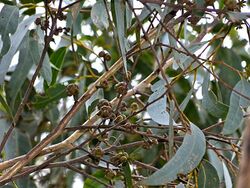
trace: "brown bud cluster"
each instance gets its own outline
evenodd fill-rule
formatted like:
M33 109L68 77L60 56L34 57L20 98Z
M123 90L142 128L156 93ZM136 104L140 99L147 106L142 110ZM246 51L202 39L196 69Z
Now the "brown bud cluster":
M111 118L111 119L113 118L112 115L114 114L113 111L111 103L107 100L105 99L101 99L103 100L100 100L97 106L99 111L98 114L101 117L106 119Z
M110 54L106 53L105 51L101 51L98 55L99 55L99 57L104 59L104 61L110 61L111 59L111 58Z
M114 156L110 158L112 159L110 159L113 164L117 165L125 163L127 160L128 162L129 157L128 153L124 152L120 152L118 153Z
M116 171L115 171L111 169L107 169L105 172L105 177L107 177L109 179L114 179L112 178L116 177L117 174Z
M115 87L115 91L119 94L123 95L127 94L128 89L127 84L126 82L120 82L116 84Z
M99 147L96 147L91 150L91 154L96 158L99 159L103 157L104 153L104 152L101 147L97 146Z
M70 96L77 96L79 92L79 88L77 84L72 83L72 84L67 85L66 90L67 95Z

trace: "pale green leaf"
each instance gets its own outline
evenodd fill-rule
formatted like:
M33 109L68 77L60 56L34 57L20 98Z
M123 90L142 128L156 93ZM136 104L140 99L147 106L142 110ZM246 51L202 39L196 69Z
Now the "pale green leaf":
M200 165L198 175L198 187L201 188L206 188L219 187L220 185L220 183L218 175L216 170L213 165L209 162L205 160L204 159Z
M126 54L128 46L126 38L125 24L126 24L125 16L126 8L125 4L123 0L115 0L114 3L115 12L116 24L116 31L118 38L119 46L122 57L124 67L125 71L126 73L127 71L127 63Z
M164 125L168 125L170 117L168 112L167 109L168 107L169 109L169 105L167 104L166 95L163 94L166 92L165 83L163 80L159 80L159 81L152 85L151 89L153 92L150 97L149 96L148 103L154 102L147 107L147 111L152 119L154 121L160 124ZM172 123L175 124L175 122Z
M11 39L11 47L9 51L5 54L1 60L0 65L0 83L1 85L4 81L5 76L8 70L10 64L13 57L17 51L23 39L27 32L30 25L30 24L34 22L36 18L40 16L40 14L35 15L31 16L30 16L19 24L17 29L15 33L10 37Z
M234 89L231 94L230 99L230 104L229 109L225 122L223 129L223 133L226 134L231 134L236 130L239 128L240 124L243 119L243 113L242 108L245 108L249 106L250 105L250 101L236 93L235 91L239 92L243 95L249 97L250 97L250 86L249 82L243 79L244 80L240 80L235 86Z
M107 29L109 26L108 14L106 10L105 4L104 4L103 0L99 0L101 1L96 2L92 8L91 11L91 18L94 24L100 29L105 29L103 28Z
M128 162L124 163L126 164L123 164L122 168L124 173L126 188L133 188L132 181L132 175L130 166Z
M203 97L202 102L202 106L212 115L218 118L225 118L227 114L228 108L228 106L217 100L217 98L213 91L210 90L210 74L207 72L204 78L204 80L202 86L202 95Z
M189 92L187 94L185 98L180 105L179 108L181 111L184 111L186 107L192 96L194 89L195 88L191 88ZM175 119L176 121L179 116L179 111L176 111L173 117L174 121Z
M224 162L222 163L223 165L224 179L225 183L225 187L228 188L232 188L233 187L232 184L232 180L227 167L225 163Z
M199 164L203 157L205 153L206 147L206 142L205 137L203 133L198 127L193 124L192 123L190 127L191 129L191 135L190 133L186 133L182 144L173 157L160 169L144 180L143 179L142 184L146 185L150 185L154 186L159 185L165 185L165 184L174 180L177 178L178 174L186 174L193 170Z
M50 60L52 64L52 80L51 85L55 84L56 83L58 74L62 67L64 60L65 55L67 51L67 48L65 47L61 47L63 48L60 48L56 51L51 54L50 56Z
M17 95L23 85L24 82L27 77L28 73L35 62L34 63L33 58L30 58L32 54L30 54L30 43L31 37L30 39L29 34L27 34L24 39L20 47L19 57L18 59L18 63L16 67L14 72L12 74L9 84L7 85L8 91L8 97L10 98L11 104L10 104L12 108L13 108L15 101Z
M17 7L16 6L4 5L0 13L0 31L1 39L3 42L2 50L0 47L0 58L5 54L7 53L10 47L10 39L9 34L13 34L16 31L18 24L19 11Z
M236 22L246 19L250 18L250 13L248 12L239 12L227 11L226 15L227 13L228 15L230 20L234 22Z

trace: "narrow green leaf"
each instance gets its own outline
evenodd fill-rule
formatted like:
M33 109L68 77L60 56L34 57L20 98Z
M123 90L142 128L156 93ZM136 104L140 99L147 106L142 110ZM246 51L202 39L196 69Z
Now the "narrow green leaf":
M127 162L123 165L122 169L123 168L124 175L125 179L126 188L133 188L132 180L132 176L130 166L128 162Z
M228 188L232 188L233 187L232 182L232 180L227 167L225 163L224 162L222 163L223 165L224 179L225 183L225 187Z
M190 100L194 90L193 86L187 94L185 98L180 105L180 107L179 107L181 111L184 111L187 105ZM176 111L173 117L174 121L175 119L176 121L179 116L179 112L177 111Z
M171 100L170 103L170 111L169 126L169 158L172 158L174 151L173 153L174 145L174 126L173 122L174 123L173 119L174 115L175 104L173 100Z
M239 12L227 11L226 15L227 13L228 15L230 20L234 22L240 21L245 19L250 18L250 13L248 12Z
M34 32L33 35L33 40L30 40L30 45L29 43L30 51L30 59L31 57L34 63L38 64L44 47L43 40L43 33L41 37L38 32ZM41 70L41 74L43 77L47 82L47 83L51 83L52 79L52 72L49 57L47 53L46 53L42 66Z
M5 54L7 53L10 47L10 39L9 34L13 34L16 31L18 24L19 11L17 7L16 6L4 5L0 13L0 31L1 39L3 42L2 50L0 47L0 58Z
M36 18L40 16L40 14L38 14L29 17L23 21L19 24L17 29L15 33L10 37L11 39L11 46L10 50L6 53L0 61L0 83L1 85L4 81L5 76L8 70L10 64L13 57L17 51L23 39L27 32L30 25L31 24L35 21Z
M205 153L206 148L206 144L205 137L203 133L198 127L193 124L192 123L190 127L191 129L191 135L190 133L186 133L182 144L175 154L163 167L141 182L142 184L146 185L150 185L154 186L159 185L165 185L165 184L174 180L177 178L178 174L186 174L193 170L199 164L203 157Z
M217 98L213 91L210 90L210 74L207 72L204 78L204 80L202 86L202 95L203 97L202 102L202 106L212 115L218 118L223 118L223 120L226 116L228 111L228 106L217 100Z
M126 38L125 23L126 25L125 14L126 8L125 4L123 0L115 0L114 3L115 12L116 24L116 31L118 38L119 46L123 61L124 67L125 72L127 73L127 63L126 54L128 46Z
M15 103L15 98L16 100L17 95L24 83L31 68L34 63L33 58L30 58L32 54L30 54L30 40L32 40L33 39L29 38L29 34L27 33L20 47L19 57L18 60L18 64L15 69L15 70L12 74L10 81L7 86L8 90L8 96L10 99L11 105L10 103L11 108L13 108Z
M46 92L44 96L39 95L35 96L35 101L32 103L34 107L39 108L43 108L53 102L57 102L58 100L62 98L67 97L66 91L65 90L65 86L61 84L57 84L53 86L46 90Z
M132 21L132 11L129 7L128 3L126 1L126 27L127 29L130 28ZM133 7L133 0L128 0L129 4Z
M223 133L226 134L231 134L236 130L239 128L240 124L243 119L243 115L242 108L245 108L249 106L250 105L250 101L241 96L234 92L235 91L237 91L244 95L248 97L250 97L250 85L248 81L244 80L240 80L236 85L235 84L234 91L232 91L230 99L230 104L229 109L225 122L223 129Z
M99 89L87 100L85 104L87 113L88 113L89 118L90 117L92 112L93 112L99 99L103 99L104 97L104 92L102 88Z
M12 118L13 118L13 115L11 109L4 98L0 92L0 105L1 103L3 107L8 115Z
M21 132L17 127L16 130L15 128L11 137L10 137L6 143L4 150L4 159L9 159L22 155L26 153L31 149L31 145L29 136L25 133ZM4 135L9 128L11 122L3 118L0 119L1 129L0 134L0 138L3 138ZM1 111L0 112L0 116L3 117L6 115Z
M203 160L201 164L200 165L198 175L198 187L201 188L211 188L220 187L220 183L218 175L216 170L212 164L206 160Z
M108 14L106 10L105 4L104 4L103 0L99 0L101 1L97 1L94 5L91 10L91 18L94 24L100 29L108 29L109 25Z
M188 55L183 54L181 53L178 58L179 58L180 63L184 68L185 69L190 66L190 65L195 63L193 58ZM196 43L186 46L186 49L192 54L193 54L204 46L207 42L205 41L203 42Z
M242 61L241 58L238 53L236 53L233 49L223 48L219 48L219 49L216 55L216 61L220 62L221 61L234 68L237 70L242 71L242 67L240 63ZM219 64L218 68L220 70L218 75L221 80L232 86L236 85L238 81L242 80L241 79L240 75L235 71L231 71L231 69L226 66L222 64ZM230 100L231 90L227 88L220 82L219 81L219 85L221 89L223 100L223 101L225 104L229 104Z
M67 51L67 48L65 47L63 47L59 49L51 54L50 58L50 62L52 63L55 68L52 67L52 78L51 85L54 85L56 82L58 74L62 67L65 55Z

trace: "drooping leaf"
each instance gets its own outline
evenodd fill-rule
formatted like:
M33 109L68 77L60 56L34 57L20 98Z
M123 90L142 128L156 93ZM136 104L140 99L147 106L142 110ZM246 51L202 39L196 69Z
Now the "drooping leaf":
M223 62L229 65L237 70L242 71L242 67L240 63L242 61L240 57L233 49L223 48L219 48L219 49L216 55L216 60L219 62ZM222 80L228 84L233 87L233 86L237 84L237 82L241 79L238 73L234 71L230 71L232 70L226 66L222 64L219 64L218 68L219 66L220 71L218 75L220 78ZM223 82L219 82L219 85L221 89L223 99L223 103L228 104L229 104L231 92L231 90L225 87L222 83Z
M5 54L6 54L10 47L10 39L9 34L12 34L16 31L18 24L19 11L17 7L15 6L5 5L2 9L0 13L0 31L1 39L3 42L2 50L0 47L0 58Z
M244 80L241 80L235 85L234 90L231 94L230 99L230 104L229 109L225 122L223 129L223 133L226 134L232 134L235 130L239 128L240 124L243 119L243 113L242 108L245 108L249 106L250 104L250 100L247 99L242 96L241 96L235 92L235 91L239 92L243 95L249 97L250 97L250 83L247 81L243 79Z
M177 178L178 174L186 174L193 170L199 164L203 157L205 153L206 147L205 137L203 133L198 127L193 124L192 123L190 127L191 129L191 135L190 133L186 133L182 144L173 157L160 169L144 180L143 179L142 184L155 186L158 185L165 185L165 184L174 180Z
M206 188L219 187L220 185L219 178L216 170L213 165L209 162L205 160L204 159L200 165L198 175L198 187L201 188Z
M245 19L250 18L250 13L248 12L239 12L227 11L227 13L229 17L230 20L234 22L240 21Z
M51 54L50 58L50 62L56 67L52 69L52 78L51 85L55 84L57 79L58 74L62 67L64 59L67 49L66 47L63 47L59 49Z
M0 84L2 84L4 80L4 78L8 70L10 64L13 57L17 51L23 39L27 32L30 25L30 24L34 22L36 18L40 16L41 15L37 14L29 17L21 22L18 26L15 33L10 37L11 41L11 47L9 51L4 55L0 62Z
M185 98L180 105L179 108L181 111L184 111L187 105L190 100L194 90L194 88L191 88L189 92L187 94ZM173 117L174 121L175 119L176 121L179 116L179 111L176 111Z
M187 54L187 55L181 53L181 54L178 55L178 58L180 65L181 63L180 67L182 67L183 65L184 69L185 69L190 66L190 65L195 63L194 59ZM203 42L195 43L187 46L186 49L188 49L189 53L193 54L203 47L207 42L205 41ZM184 49L183 51L185 51Z
M41 57L42 52L44 47L43 40L43 34L40 34L39 31L38 32L34 32L33 35L34 35L33 40L30 40L30 59L31 57L34 63L38 64ZM47 83L51 83L52 79L52 72L49 57L47 53L46 52L43 62L41 70L41 74L46 81Z
M65 86L61 84L57 84L53 86L52 86L48 89L46 91L44 95L45 96L38 95L35 97L35 101L32 103L34 107L38 108L44 108L49 104L53 102L57 102L58 100L67 96L65 88Z
M10 137L6 143L4 150L5 156L4 154L5 159L10 159L17 156L22 155L26 153L31 149L31 145L29 136L25 133L21 132L17 127L16 130L15 128L11 137ZM6 120L6 119L1 118L0 121L1 126L0 137L2 141L2 139L4 135L7 131L8 130L11 123L11 122ZM2 116L6 115L4 113L0 111L0 115Z
M128 2L127 1L126 4L126 26L127 30L131 25L132 21L132 14L133 14L131 9L129 7L128 3L132 6L133 8L133 0L128 0Z
M115 18L116 22L115 27L118 39L119 46L122 57L124 68L125 72L127 72L127 64L126 53L128 49L128 44L126 38L126 30L124 30L128 28L125 28L126 20L126 6L124 1L122 0L114 0Z
M86 110L89 116L91 115L91 114L94 110L97 104L97 103L99 100L100 99L104 98L104 93L102 88L99 89L87 100L85 104L86 108Z
M179 53L178 51L174 50L173 51L174 58L176 62L176 64L173 64L173 68L176 69L179 67L183 70L184 70L190 66L191 64L195 64L195 60L188 54L186 54L187 52L183 49L181 49L181 50L186 53ZM194 43L191 44L184 47L188 50L188 52L191 54L193 54L201 48L207 43L205 40L204 42ZM167 35L169 39L169 44L175 48L177 48L178 50L177 41L172 36L168 35Z
M126 162L123 166L123 170L125 179L125 183L127 188L132 188L133 187L132 182L132 176L130 166L128 162Z
M147 111L152 119L156 122L160 124L167 125L169 124L169 120L170 118L169 114L166 108L170 106L167 104L166 95L162 96L162 95L166 92L165 83L163 80L159 80L159 81L152 85L151 89L153 92L153 94L149 97L148 102L149 103L153 102L154 103L150 104L147 108ZM176 123L174 122L173 122L174 124ZM154 102L152 101L156 101Z
M15 70L12 74L10 81L7 86L8 88L8 97L9 97L11 102L10 106L13 108L14 106L16 97L26 78L33 64L35 63L33 58L30 58L32 54L30 52L30 48L32 48L30 45L30 40L32 40L29 35L28 32L25 38L24 36L24 40L20 47L20 49L18 61L19 62L15 69Z
M228 109L228 106L219 101L218 101L216 96L212 90L210 90L210 74L208 73L206 73L202 86L202 95L203 97L202 102L202 106L212 115L218 118L222 118L224 119L226 117Z
M99 0L101 1L97 1L94 5L91 10L91 18L94 24L100 29L105 29L103 28L107 29L109 27L109 23L108 16L105 5L103 1L104 0Z
M232 188L233 187L232 184L232 180L227 167L225 163L224 162L222 163L223 165L224 179L225 183L225 187L228 188Z

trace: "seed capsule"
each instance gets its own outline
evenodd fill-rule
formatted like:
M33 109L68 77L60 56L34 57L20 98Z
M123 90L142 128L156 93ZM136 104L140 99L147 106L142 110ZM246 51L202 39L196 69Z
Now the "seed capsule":
M66 92L68 96L74 96L78 95L79 91L79 89L78 85L73 83L74 84L69 84L66 88Z

